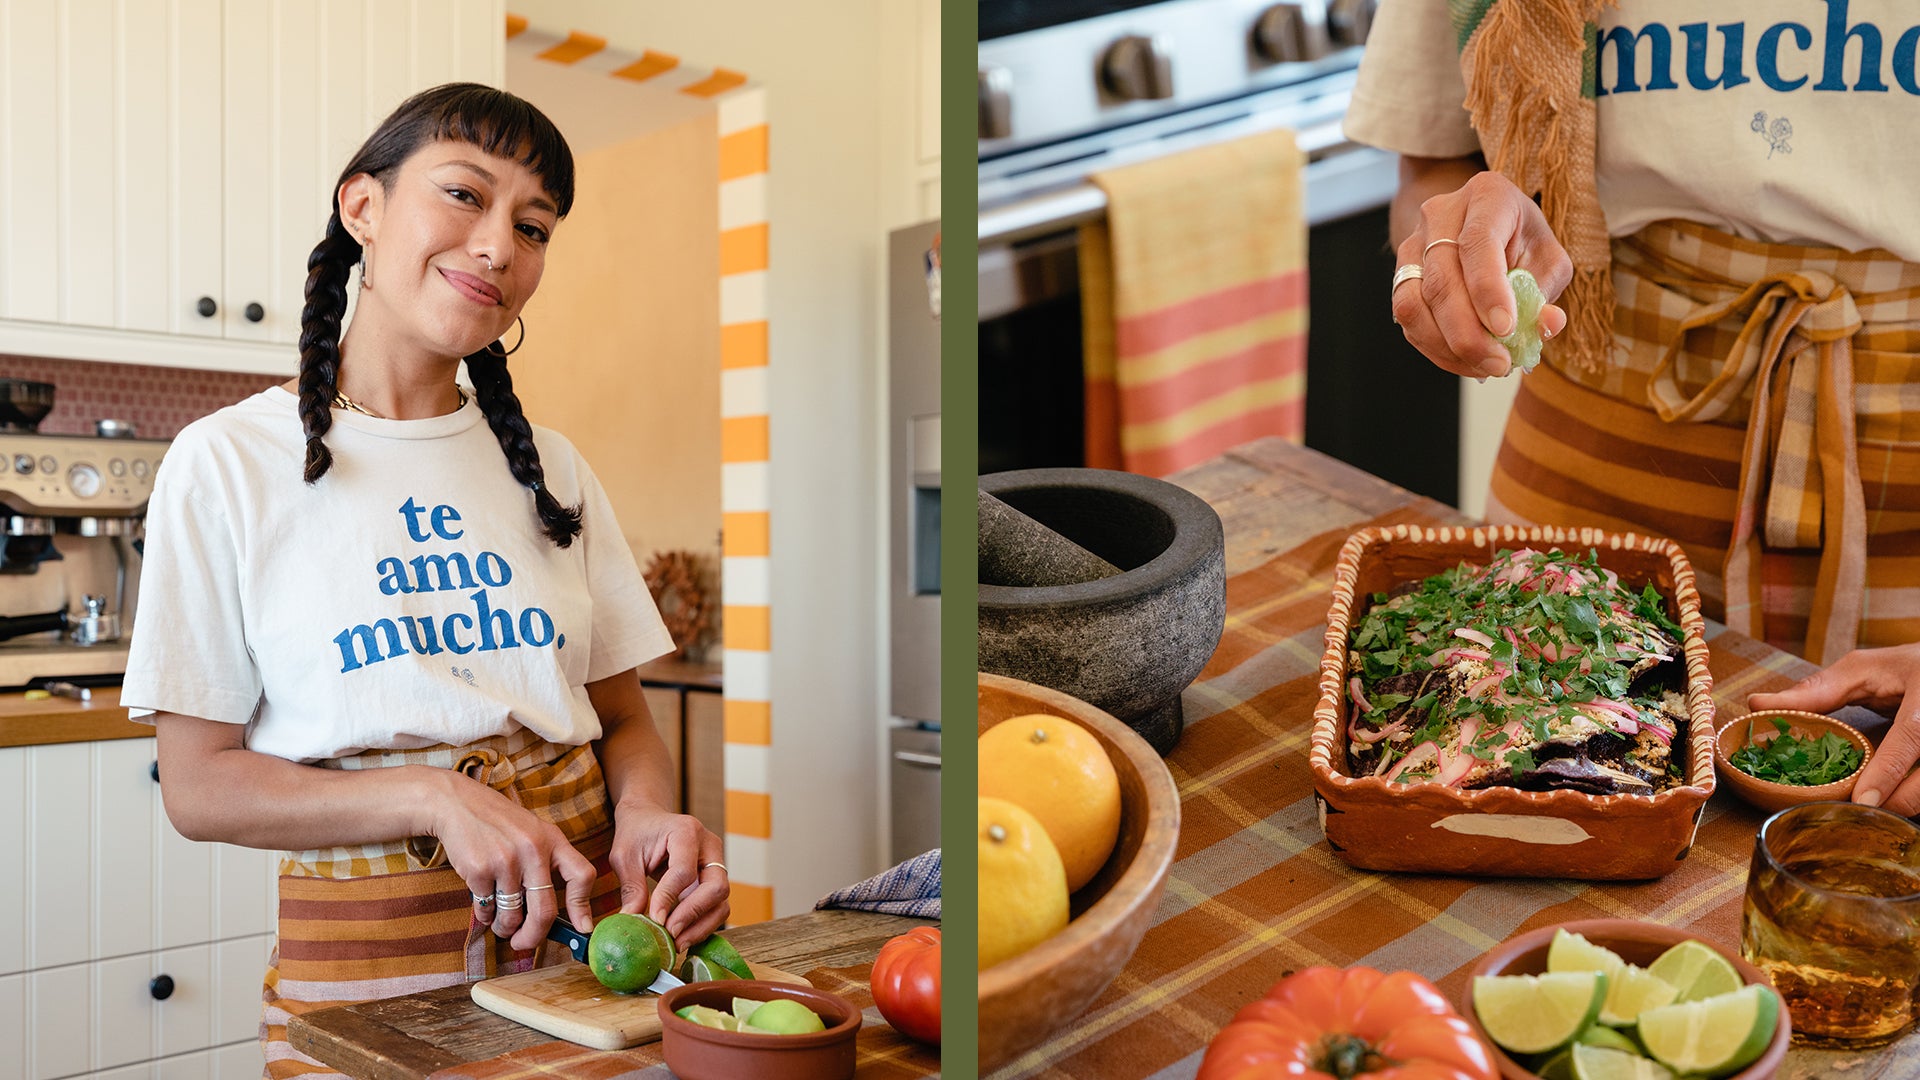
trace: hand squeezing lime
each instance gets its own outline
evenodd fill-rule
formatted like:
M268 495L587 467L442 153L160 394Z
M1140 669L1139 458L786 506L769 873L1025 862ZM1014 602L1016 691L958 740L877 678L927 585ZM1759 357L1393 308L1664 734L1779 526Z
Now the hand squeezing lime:
M1533 369L1539 363L1543 342L1539 324L1539 314L1545 303L1545 297L1533 275L1525 269L1513 269L1507 275L1516 303L1515 324L1511 333L1495 338L1509 353L1512 370L1524 372Z

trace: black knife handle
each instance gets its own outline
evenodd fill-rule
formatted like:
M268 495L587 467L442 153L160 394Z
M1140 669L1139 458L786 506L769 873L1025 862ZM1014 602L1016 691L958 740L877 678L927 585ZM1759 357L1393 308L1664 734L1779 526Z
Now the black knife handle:
M566 946L575 960L582 963L588 963L588 951L589 937L577 930L564 920L556 918L549 928L547 935L548 939Z

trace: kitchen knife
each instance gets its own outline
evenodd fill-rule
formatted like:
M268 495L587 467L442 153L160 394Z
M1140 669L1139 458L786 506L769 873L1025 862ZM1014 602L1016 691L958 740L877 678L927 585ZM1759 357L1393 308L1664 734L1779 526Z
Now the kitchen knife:
M567 948L574 959L584 964L588 962L589 935L581 933L564 918L556 917L547 932L547 939L561 944ZM649 992L660 994L686 984L668 971L663 970L655 980L645 989Z

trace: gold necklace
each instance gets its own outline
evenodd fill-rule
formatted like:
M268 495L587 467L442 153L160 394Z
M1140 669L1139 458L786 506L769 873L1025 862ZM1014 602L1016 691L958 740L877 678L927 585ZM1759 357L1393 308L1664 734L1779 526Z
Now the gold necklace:
M342 392L336 390L331 403L332 407L359 413L373 418L388 419L348 397ZM456 384L457 405L453 411L457 412L467 404L468 398L463 389Z

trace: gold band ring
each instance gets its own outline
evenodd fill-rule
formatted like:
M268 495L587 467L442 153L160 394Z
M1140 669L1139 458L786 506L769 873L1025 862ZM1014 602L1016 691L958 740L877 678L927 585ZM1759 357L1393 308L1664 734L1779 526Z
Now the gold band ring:
M1445 244L1451 244L1459 248L1459 240L1451 238L1440 238L1432 241L1426 245L1422 252L1422 260L1434 247Z

